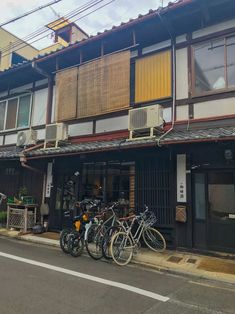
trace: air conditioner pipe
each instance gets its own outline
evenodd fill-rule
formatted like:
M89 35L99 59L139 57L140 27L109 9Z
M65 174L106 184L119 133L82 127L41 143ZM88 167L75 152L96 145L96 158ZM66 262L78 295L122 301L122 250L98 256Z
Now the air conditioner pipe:
M46 117L46 124L50 124L51 122L52 109L53 97L53 77L49 74L40 68L38 66L35 61L33 62L32 63L32 68L36 70L37 72L43 76L45 76L48 80L48 89L47 100Z
M160 137L157 141L157 146L161 146L160 141L168 134L174 129L176 114L176 54L175 39L168 28L159 12L158 11L156 12L163 26L167 31L171 39L172 47L172 58L173 62L172 69L172 109L171 118L172 122L171 127L167 132L160 136Z

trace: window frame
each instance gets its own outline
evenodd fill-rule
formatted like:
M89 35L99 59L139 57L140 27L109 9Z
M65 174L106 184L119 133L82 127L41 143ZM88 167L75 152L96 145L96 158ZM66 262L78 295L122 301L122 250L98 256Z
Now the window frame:
M0 102L6 102L5 109L4 126L2 130L0 130L0 134L3 133L10 132L16 130L20 130L28 128L31 126L31 120L32 108L32 104L33 100L32 93L28 93L15 97L14 96L6 99L0 100ZM29 115L28 126L21 127L17 127L19 110L20 98L23 97L27 97L25 96L30 96ZM9 101L15 99L17 99L17 106L15 123L15 127L10 129L6 129L7 118L7 114L8 110Z
M210 39L200 41L200 42L193 43L191 47L191 69L192 73L191 84L191 89L192 97L198 97L217 94L228 92L235 91L235 86L231 87L228 87L228 81L227 60L227 49L226 40L233 37L235 38L235 33L231 33L233 34L228 34L223 36L210 38ZM224 88L216 89L209 91L200 92L196 92L196 81L195 60L195 47L196 47L203 44L204 43L209 43L218 40L223 40L224 42L224 65L223 63L224 69L226 87Z

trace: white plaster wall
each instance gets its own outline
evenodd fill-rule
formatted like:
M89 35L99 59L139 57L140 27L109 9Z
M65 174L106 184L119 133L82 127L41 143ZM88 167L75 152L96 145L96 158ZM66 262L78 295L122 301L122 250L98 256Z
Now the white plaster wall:
M46 116L47 98L48 90L47 88L45 89L39 90L34 93L33 98L33 103L31 123L33 127L34 126L45 124L46 120Z
M69 136L76 136L89 135L93 133L93 122L91 121L89 122L85 122L74 124L69 125L68 128L68 132Z
M177 45L179 43L181 43L186 41L186 34L182 34L184 35L181 35L177 37L176 36L176 41Z
M13 133L15 134L6 135L5 138L5 143L4 143L5 145L16 144L17 140L17 133Z
M113 131L120 130L128 129L128 115L125 115L125 116L110 118L105 119L97 120L96 125L96 133L100 133Z
M56 91L56 86L54 85L53 89L53 93L52 106L52 110L51 121L52 123L56 122L55 117L55 105Z
M193 39L208 35L213 33L225 30L231 28L235 27L235 19L234 19L227 21L214 25L198 30L194 32L193 31L192 37Z
M163 117L164 121L168 123L169 122L171 122L171 114L172 108L171 107L169 108L163 108Z
M171 40L166 40L168 41L165 41L149 46L142 49L142 54L145 54L155 51L168 47L172 46L171 45Z
M42 80L36 81L35 83L35 87L37 87L48 83L48 79L44 79Z
M180 105L182 106L177 106L176 111L176 119L177 121L188 120L189 117L188 112L188 105Z
M0 98L3 97L7 96L8 95L8 91L5 91L0 93Z
M197 119L202 118L213 117L229 115L235 115L235 98L230 98L226 99L216 100L194 104L194 118Z
M4 137L2 136L0 136L0 146L4 145L3 144L3 141Z
M29 83L31 84L28 84L18 87L14 89L10 90L10 94L20 93L29 92L29 90L33 88L33 83Z
M176 51L176 96L177 100L182 99L188 98L188 91L189 87L188 80L188 63L187 52L187 48L183 48Z

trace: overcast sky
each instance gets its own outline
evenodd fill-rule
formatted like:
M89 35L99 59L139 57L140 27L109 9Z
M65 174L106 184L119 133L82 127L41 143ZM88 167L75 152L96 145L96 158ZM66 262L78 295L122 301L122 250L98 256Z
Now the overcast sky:
M117 25L121 22L126 22L131 18L135 18L139 14L143 14L147 13L149 9L156 9L162 4L162 0L115 0L114 2L92 14L80 20L76 21L77 24L86 31L89 35L93 35L102 30L111 28L113 25ZM17 36L22 38L37 30L57 18L56 14L48 7L8 25L4 27ZM53 1L51 0L1 0L1 13L0 24L33 9ZM88 2L88 0L63 0L51 7L61 16L73 11ZM49 32L47 36L42 40L32 43L35 46L40 49L52 43L51 35ZM111 0L105 0L101 5L103 5ZM165 6L169 2L165 0L163 2ZM47 34L44 34L39 37L45 36ZM85 11L84 13L79 16L85 15ZM90 11L86 11L87 14Z

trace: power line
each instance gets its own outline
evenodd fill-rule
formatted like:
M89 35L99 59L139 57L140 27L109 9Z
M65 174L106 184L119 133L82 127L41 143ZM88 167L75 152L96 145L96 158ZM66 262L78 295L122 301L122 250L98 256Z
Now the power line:
M30 45L30 40L34 39L44 33L49 33L46 35L49 35L50 31L47 27L41 27L41 28L28 35L24 38L23 39L19 39L9 45L6 46L1 49L2 54L9 51L10 47L12 49L14 49L20 46L24 45L25 48L24 42L23 44L22 41L27 41ZM93 0L89 1L85 4L72 11L71 11L65 15L64 14L64 18L68 19L72 18L77 15L78 15L86 10L87 10L100 3L101 2L105 1L103 0ZM58 26L64 23L63 19L61 22L60 20L56 23L54 23L54 26ZM22 47L18 49L16 50L18 50L22 48ZM36 40L32 41L35 42L35 41Z
M38 11L55 4L62 1L63 0L54 0L47 4L40 6L37 8L31 10L19 16L9 20L1 24L0 23L0 27L2 27L18 20L22 18L32 14Z
M99 7L86 14L75 20L73 22L80 20L89 15L99 10L117 0L110 0L110 1ZM4 57L11 54L11 53L19 50L29 45L26 43L25 42L24 46L21 47L12 51L9 53L3 54L2 57ZM34 43L41 40L42 39L46 38L49 35L47 34L43 36L38 39L35 40L30 43ZM106 0L100 0L97 2L102 2ZM85 11L84 9L83 11Z

